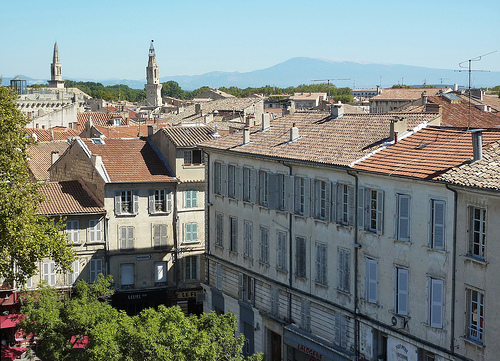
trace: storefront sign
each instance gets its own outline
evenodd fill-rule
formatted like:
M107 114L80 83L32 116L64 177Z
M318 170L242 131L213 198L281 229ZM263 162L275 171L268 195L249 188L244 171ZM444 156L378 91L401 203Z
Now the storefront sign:
M149 260L151 259L151 255L137 255L136 258L136 260L140 261L145 260Z
M414 346L406 342L404 342L395 338L389 337L387 343L388 356L387 360L404 361L417 361L417 348Z
M297 349L306 354L312 356L317 359L320 360L324 359L323 358L323 355L317 351L307 347L299 343Z
M195 290L193 291L184 291L176 292L176 298L179 299L185 299L196 298L196 294L204 291L200 290Z
M128 300L142 300L140 299L145 298L149 295L147 293L143 293L141 294L128 294L127 297Z

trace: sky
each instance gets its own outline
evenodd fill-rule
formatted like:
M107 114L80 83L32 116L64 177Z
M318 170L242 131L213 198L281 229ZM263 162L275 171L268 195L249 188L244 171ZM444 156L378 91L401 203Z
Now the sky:
M295 57L311 57L373 63L400 64L445 69L459 69L459 63L492 52L472 65L473 69L500 71L500 0L467 1L427 0L416 1L330 0L266 0L214 0L210 1L194 0L175 1L167 0L89 0L85 1L31 0L16 1L2 0L0 26L0 75L11 77L21 74L30 78L49 79L54 43L58 43L63 79L144 79L150 42L153 38L161 78L171 75L198 75L213 71L245 72L267 68Z

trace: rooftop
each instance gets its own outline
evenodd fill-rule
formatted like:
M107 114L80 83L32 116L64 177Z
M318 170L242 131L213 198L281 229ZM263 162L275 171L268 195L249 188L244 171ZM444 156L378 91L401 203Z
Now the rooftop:
M192 147L198 144L209 140L214 139L213 134L215 130L210 126L174 126L172 127L166 127L161 129L161 130L173 144L176 147Z
M384 100L415 100L421 98L422 93L425 91L428 96L432 96L436 95L440 92L445 92L451 90L448 88L443 89L439 88L385 88L381 90L381 93L371 98L371 101Z
M40 142L36 144L29 147L28 152L29 158L28 162L30 170L36 180L39 181L50 180L50 173L47 171L52 164L52 152L58 152L59 156L60 156L65 152L69 145L68 141L58 140L56 141L44 142Z

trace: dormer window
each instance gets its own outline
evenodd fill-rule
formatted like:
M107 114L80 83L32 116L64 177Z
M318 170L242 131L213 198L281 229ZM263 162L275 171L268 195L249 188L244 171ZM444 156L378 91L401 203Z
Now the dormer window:
M185 150L184 153L184 165L202 164L202 154L201 150L200 150L194 149L196 150Z

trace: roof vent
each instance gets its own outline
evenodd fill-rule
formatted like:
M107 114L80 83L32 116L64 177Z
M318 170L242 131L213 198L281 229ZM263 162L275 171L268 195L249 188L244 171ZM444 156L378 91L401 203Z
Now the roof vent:
M247 144L250 143L250 131L248 127L245 127L243 130L243 144Z
M290 141L294 141L298 139L299 137L299 130L297 126L296 128L296 123L293 123L293 125L291 129L290 130Z
M473 161L477 161L482 159L482 147L483 143L482 138L482 131L485 129L478 129L470 131L472 132L472 136L473 156Z

